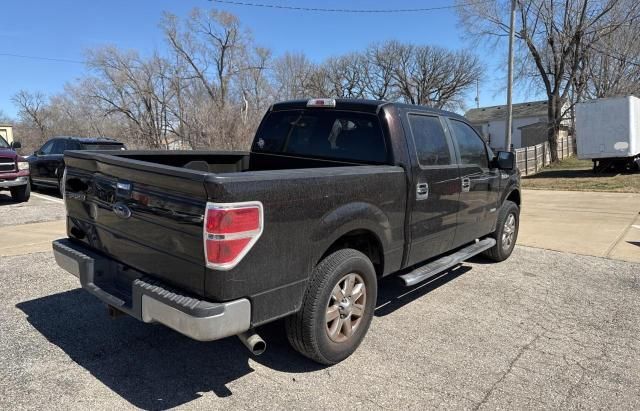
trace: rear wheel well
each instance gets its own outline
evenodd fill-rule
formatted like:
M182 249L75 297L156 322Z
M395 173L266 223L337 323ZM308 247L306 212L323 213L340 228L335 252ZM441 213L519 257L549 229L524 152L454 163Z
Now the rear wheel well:
M505 200L510 201L514 203L519 207L521 203L520 193L519 190L513 190L508 196Z
M317 263L321 261L327 256L338 250L348 248L358 250L367 256L371 261L378 276L382 276L384 269L384 256L382 246L378 238L372 231L364 230L355 230L345 234L338 239L330 246Z

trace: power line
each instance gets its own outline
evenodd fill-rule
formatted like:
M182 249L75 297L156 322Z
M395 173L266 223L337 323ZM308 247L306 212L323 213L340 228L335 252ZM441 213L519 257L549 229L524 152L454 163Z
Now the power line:
M312 12L350 13L400 13L421 12L425 12L457 8L479 4L486 3L493 0L485 0L458 4L446 6L441 6L425 8L395 9L353 9L331 8L321 8L309 7L291 6L276 4L270 4L230 0L209 0L209 1L222 4L266 8L279 9L299 11Z
M24 55L8 53L0 53L0 56L9 57L21 58L28 59L39 60L68 63L80 64L84 64L87 62L76 60L66 59L37 56L28 55Z

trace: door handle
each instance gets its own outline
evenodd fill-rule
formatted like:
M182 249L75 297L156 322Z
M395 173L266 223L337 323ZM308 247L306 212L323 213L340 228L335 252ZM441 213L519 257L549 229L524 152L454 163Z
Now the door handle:
M424 200L428 198L429 190L429 188L428 183L418 183L416 187L416 200Z
M470 190L471 185L470 178L466 177L465 177L461 179L462 191L465 192L469 192Z

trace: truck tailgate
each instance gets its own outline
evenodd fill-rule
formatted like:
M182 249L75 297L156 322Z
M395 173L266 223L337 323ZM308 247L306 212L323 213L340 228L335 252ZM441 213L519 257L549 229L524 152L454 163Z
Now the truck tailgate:
M65 199L67 210L67 233L69 238L80 241L126 265L160 279L167 283L198 294L202 294L204 286L203 216L207 199L203 181L206 173L102 154L85 152L66 152L65 157L66 168Z

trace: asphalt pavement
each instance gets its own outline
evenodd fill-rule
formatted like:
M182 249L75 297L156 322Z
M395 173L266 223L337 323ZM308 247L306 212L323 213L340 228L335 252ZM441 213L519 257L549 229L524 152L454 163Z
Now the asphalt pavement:
M280 322L258 330L269 344L265 355L254 358L235 337L212 343L197 343L162 326L145 324L127 317L111 320L104 306L78 286L77 279L58 268L49 252L2 258L0 273L0 409L128 409L204 408L211 409L382 409L476 408L489 409L639 409L640 401L640 265L601 258L580 256L519 246L508 261L493 265L479 258L433 281L407 290L394 277L383 281L375 319L364 343L351 358L333 367L322 367L299 356L287 344Z
M8 226L27 224L32 223L62 220L65 216L65 210L63 200L49 191L44 191L32 192L29 202L18 203L13 201L8 191L0 191L0 228Z
M64 207L53 193L40 192L27 203L16 204L0 196L0 409L170 409L316 409L337 408L368 409L640 409L640 264L606 258L518 246L509 260L495 265L478 257L430 282L406 289L395 277L382 280L376 314L366 340L351 358L333 367L322 367L300 356L288 346L280 321L257 330L269 344L265 354L254 358L235 337L208 343L195 342L160 325L148 325L127 317L109 319L104 305L79 287L77 279L56 266L49 248L50 239L64 235ZM540 247L572 248L581 235L586 241L595 234L572 229L584 223L610 218L615 225L599 243L576 251L597 253L615 249L621 241L633 245L637 239L632 214L634 202L614 197L611 204L579 201L583 208L575 212L561 209L556 215L564 220L554 232L546 200L558 201L556 195L526 192L520 244L546 240L539 234L543 227L552 234Z

